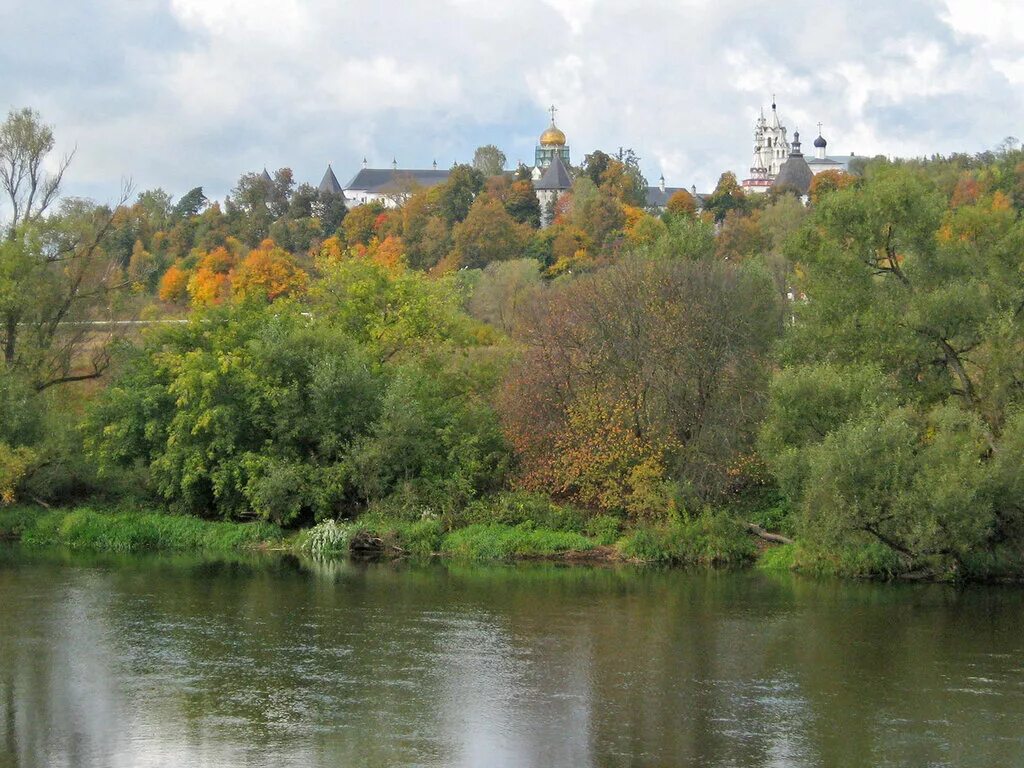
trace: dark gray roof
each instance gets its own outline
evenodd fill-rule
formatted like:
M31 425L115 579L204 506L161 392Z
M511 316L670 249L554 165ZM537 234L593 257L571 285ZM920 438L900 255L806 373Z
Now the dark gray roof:
M682 187L667 187L663 190L658 186L648 186L646 190L646 200L645 205L649 208L665 208L669 200L673 194L679 191L685 191L689 193L694 197L697 208L703 208L705 198L709 195L706 193L698 193L694 194L691 189Z
M817 148L823 148L827 146L827 142L822 135L819 134L817 138L814 141L814 146Z
M261 177L264 181L270 182L274 181L265 167L262 172Z
M352 180L345 186L345 190L358 190L373 193L385 193L400 190L411 183L413 186L432 187L446 182L450 174L450 170L414 169L373 169L365 168L360 170Z
M568 171L557 152L555 153L550 164L541 178L534 185L535 189L542 190L562 190L571 188L572 180Z
M334 173L330 163L318 187L318 191L322 193L335 194L343 194L343 190Z
M802 196L808 193L813 177L813 173L802 154L797 152L791 154L781 168L773 183L773 187L786 187L796 191Z

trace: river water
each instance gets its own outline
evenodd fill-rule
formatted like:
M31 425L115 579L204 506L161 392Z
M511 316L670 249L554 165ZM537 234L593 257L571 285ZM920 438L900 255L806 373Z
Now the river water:
M1024 766L1024 591L1016 588L847 583L750 572L692 573L615 568L309 563L286 557L216 561L150 557L81 559L67 555L31 555L9 547L0 551L0 766L717 766L790 768L808 766Z

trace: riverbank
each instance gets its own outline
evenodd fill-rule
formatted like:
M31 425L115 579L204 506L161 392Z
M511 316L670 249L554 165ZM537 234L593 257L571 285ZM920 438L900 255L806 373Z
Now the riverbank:
M606 516L586 518L564 508L517 497L497 497L454 519L423 514L417 519L402 518L379 508L350 521L325 521L305 529L289 531L265 522L223 522L170 514L159 510L131 510L96 507L52 508L21 506L0 507L0 540L14 541L29 549L58 548L93 553L211 553L280 552L319 558L445 559L478 562L542 560L578 564L625 563L707 568L756 566L759 570L855 579L1002 583L1023 581L1021 558L999 553L952 561L938 558L912 563L878 543L832 551L816 551L799 542L775 544L750 531L751 526L723 512L707 512L663 525L623 528L619 520Z
M438 557L478 561L546 559L580 563L627 562L698 566L729 566L753 563L759 549L740 524L719 515L707 514L665 526L622 529L618 520L603 516L586 520L558 508L504 501L499 507L489 506L486 511L498 522L478 522L483 510L454 521L427 516L412 521L370 512L350 522L326 521L307 529L289 532L261 522L218 522L160 512L83 507L50 509L36 506L0 507L0 539L16 541L29 548L57 547L94 552L233 552L258 549L296 552L321 557L352 555L419 558Z

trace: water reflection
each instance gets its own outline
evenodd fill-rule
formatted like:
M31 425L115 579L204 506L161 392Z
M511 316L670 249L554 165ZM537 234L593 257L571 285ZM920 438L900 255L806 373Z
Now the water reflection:
M241 765L613 766L666 765L768 767L896 765L990 766L1020 764L1024 755L1024 641L1019 634L1022 593L1008 588L957 590L948 587L839 584L757 574L691 574L610 569L374 565L273 558L220 561L31 557L9 549L0 551L0 764L72 766Z

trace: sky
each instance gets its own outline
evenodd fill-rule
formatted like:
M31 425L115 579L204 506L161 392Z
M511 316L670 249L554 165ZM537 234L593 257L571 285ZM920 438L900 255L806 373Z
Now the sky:
M775 93L781 118L790 131L799 127L807 151L821 121L831 154L912 155L993 149L1007 136L1024 136L1024 3L1013 0L795 0L775 4L748 0L232 0L0 0L0 108L33 107L54 127L59 151L77 150L65 186L66 193L114 201L125 179L138 191L159 186L177 197L199 185L213 198L222 198L245 171L291 167L297 180L317 184L330 162L344 185L367 158L371 167L426 167L470 161L475 147L492 142L504 151L512 168L517 160L529 161L553 103L577 164L592 149L634 148L649 182L710 190L725 169L743 178L751 162L753 122Z

